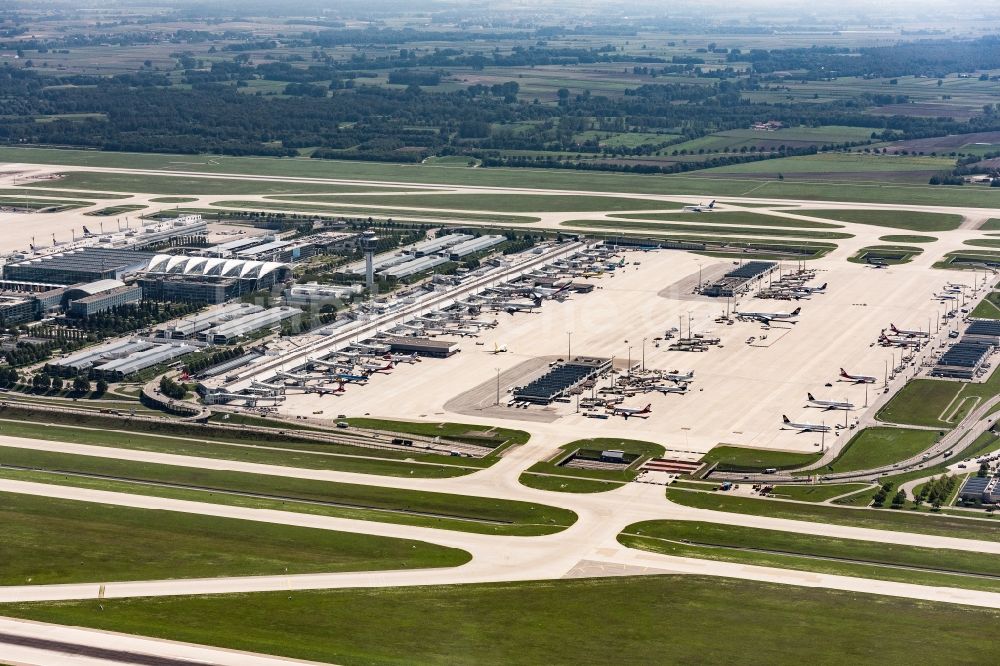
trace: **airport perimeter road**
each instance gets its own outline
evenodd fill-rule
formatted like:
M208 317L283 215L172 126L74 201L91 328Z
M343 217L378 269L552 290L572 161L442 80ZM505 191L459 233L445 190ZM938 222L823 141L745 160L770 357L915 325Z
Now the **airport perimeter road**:
M56 666L93 666L113 664L156 666L284 666L315 664L311 662L219 648L98 630L64 626L0 617L0 661L21 665Z

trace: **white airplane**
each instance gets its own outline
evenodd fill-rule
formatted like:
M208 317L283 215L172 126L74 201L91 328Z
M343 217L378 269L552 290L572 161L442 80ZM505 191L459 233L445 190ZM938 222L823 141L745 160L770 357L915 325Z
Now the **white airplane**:
M815 398L811 393L807 393L808 402L818 407L822 407L826 410L832 410L836 409L847 410L851 410L855 407L853 403L838 401L820 400Z
M787 416L783 415L782 417L783 423L782 429L796 429L802 432L828 432L832 429L828 426L819 424L797 423L790 421Z
M693 212L709 212L713 211L716 203L716 200L713 199L707 206L705 204L691 205L684 206L682 210Z
M379 372L386 372L390 371L395 367L391 361L382 366L377 364L373 364L369 363L360 365L364 370L372 374Z
M840 368L840 378L846 380L852 381L856 383L875 383L876 378L872 376L856 375L852 375L846 372L845 368Z
M504 353L508 351L507 344L499 345L496 342L494 346L493 354L497 354Z
M446 329L446 333L448 333L462 337L477 337L479 334L479 330L475 328L456 328L454 329Z
M612 415L619 416L623 416L626 420L631 416L642 418L648 418L648 415L651 414L651 404L647 404L643 409L636 408L616 407L612 408Z
M404 363L412 364L422 362L415 352L409 355L395 354L388 354L382 357L384 360L391 361L393 364Z
M755 312L742 312L736 311L733 313L737 318L756 320L763 322L761 323L769 324L773 321L778 320L793 324L797 322L790 320L799 315L801 308L797 308L790 313L781 312L777 313Z
M686 373L674 372L666 373L661 377L664 379L675 382L688 382L693 380L694 374L693 370Z
M824 283L818 287L798 286L792 288L791 291L805 293L809 294L816 293L824 293L829 283Z
M889 337L883 331L880 335L879 342L884 346L889 346L910 347L919 348L921 343L918 339L906 337Z
M649 388L665 395L667 394L674 393L683 394L687 392L687 386L682 384L680 385L655 385Z
M536 287L533 292L533 294L536 298L549 299L557 299L569 289L570 283L558 288L554 288Z
M898 335L903 335L909 337L929 337L929 333L924 331L916 330L906 330L898 329L894 324L890 324L890 328L892 332Z

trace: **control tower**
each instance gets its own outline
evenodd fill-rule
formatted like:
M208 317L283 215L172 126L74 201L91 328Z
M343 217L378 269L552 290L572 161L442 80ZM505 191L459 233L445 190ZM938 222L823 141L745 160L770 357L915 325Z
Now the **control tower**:
M378 240L373 230L369 229L362 233L360 242L362 251L363 251L365 260L365 275L366 287L370 293L373 293L374 287L374 275L373 260Z

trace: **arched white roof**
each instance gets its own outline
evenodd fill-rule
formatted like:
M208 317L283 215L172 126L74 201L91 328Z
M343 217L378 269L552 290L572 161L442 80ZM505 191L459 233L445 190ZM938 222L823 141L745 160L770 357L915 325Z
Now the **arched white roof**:
M265 262L251 260L192 257L180 255L157 254L150 260L145 270L148 273L228 277L237 277L245 279L258 279L276 270L289 267L285 263L269 261Z

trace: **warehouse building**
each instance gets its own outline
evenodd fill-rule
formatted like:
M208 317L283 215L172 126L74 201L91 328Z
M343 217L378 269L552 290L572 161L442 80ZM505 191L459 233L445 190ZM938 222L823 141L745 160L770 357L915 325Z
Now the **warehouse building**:
M314 256L317 248L313 243L307 240L288 241L284 240L273 240L261 245L257 245L234 251L236 258L246 260L288 263L297 261Z
M446 254L452 261L456 261L464 257L484 251L503 243L507 240L504 236L498 235L487 235L462 242L450 248L441 254Z
M435 268L448 262L448 258L437 256L427 256L411 260L404 263L387 268L378 272L379 276L401 279Z
M64 290L64 299L68 313L75 317L83 317L107 311L118 306L139 303L142 297L142 287L137 284L126 284L117 280L108 279L73 286Z
M416 354L420 356L443 358L451 356L459 351L459 346L457 342L442 340L433 340L427 338L390 336L381 341L388 344L391 352L402 354Z
M198 334L199 339L212 344L230 344L249 334L274 326L289 318L300 316L302 313L301 309L285 306L273 308L243 315L205 330Z
M243 316L260 312L264 310L262 306L244 303L234 303L225 305L207 312L196 313L177 322L161 325L155 332L156 336L168 339L188 340L197 338L197 334L212 327Z
M114 380L118 380L128 377L144 370L173 360L196 351L197 347L183 343L167 343L163 344L151 345L148 348L136 351L126 356L110 360L94 367L93 371L97 376Z
M294 285L285 291L285 303L292 306L303 307L321 306L327 304L348 301L363 292L363 286L359 284L351 285L337 285L319 284L311 283Z
M154 256L170 256L168 255L156 255L132 250L97 247L86 247L57 253L29 258L7 264L4 268L4 278L8 280L48 283L67 285L110 279L120 280L124 275L142 270Z
M0 294L0 328L23 323L34 320L38 311L38 299L30 294L26 294L6 292Z
M132 354L152 348L154 344L148 341L131 339L133 340L118 340L106 344L95 346L59 359L52 360L48 363L47 367L68 372L72 374L91 369L97 365L116 359L126 357Z
M473 239L473 236L466 234L446 234L435 238L419 242L405 248L402 252L419 257L440 253L441 251L469 240Z

